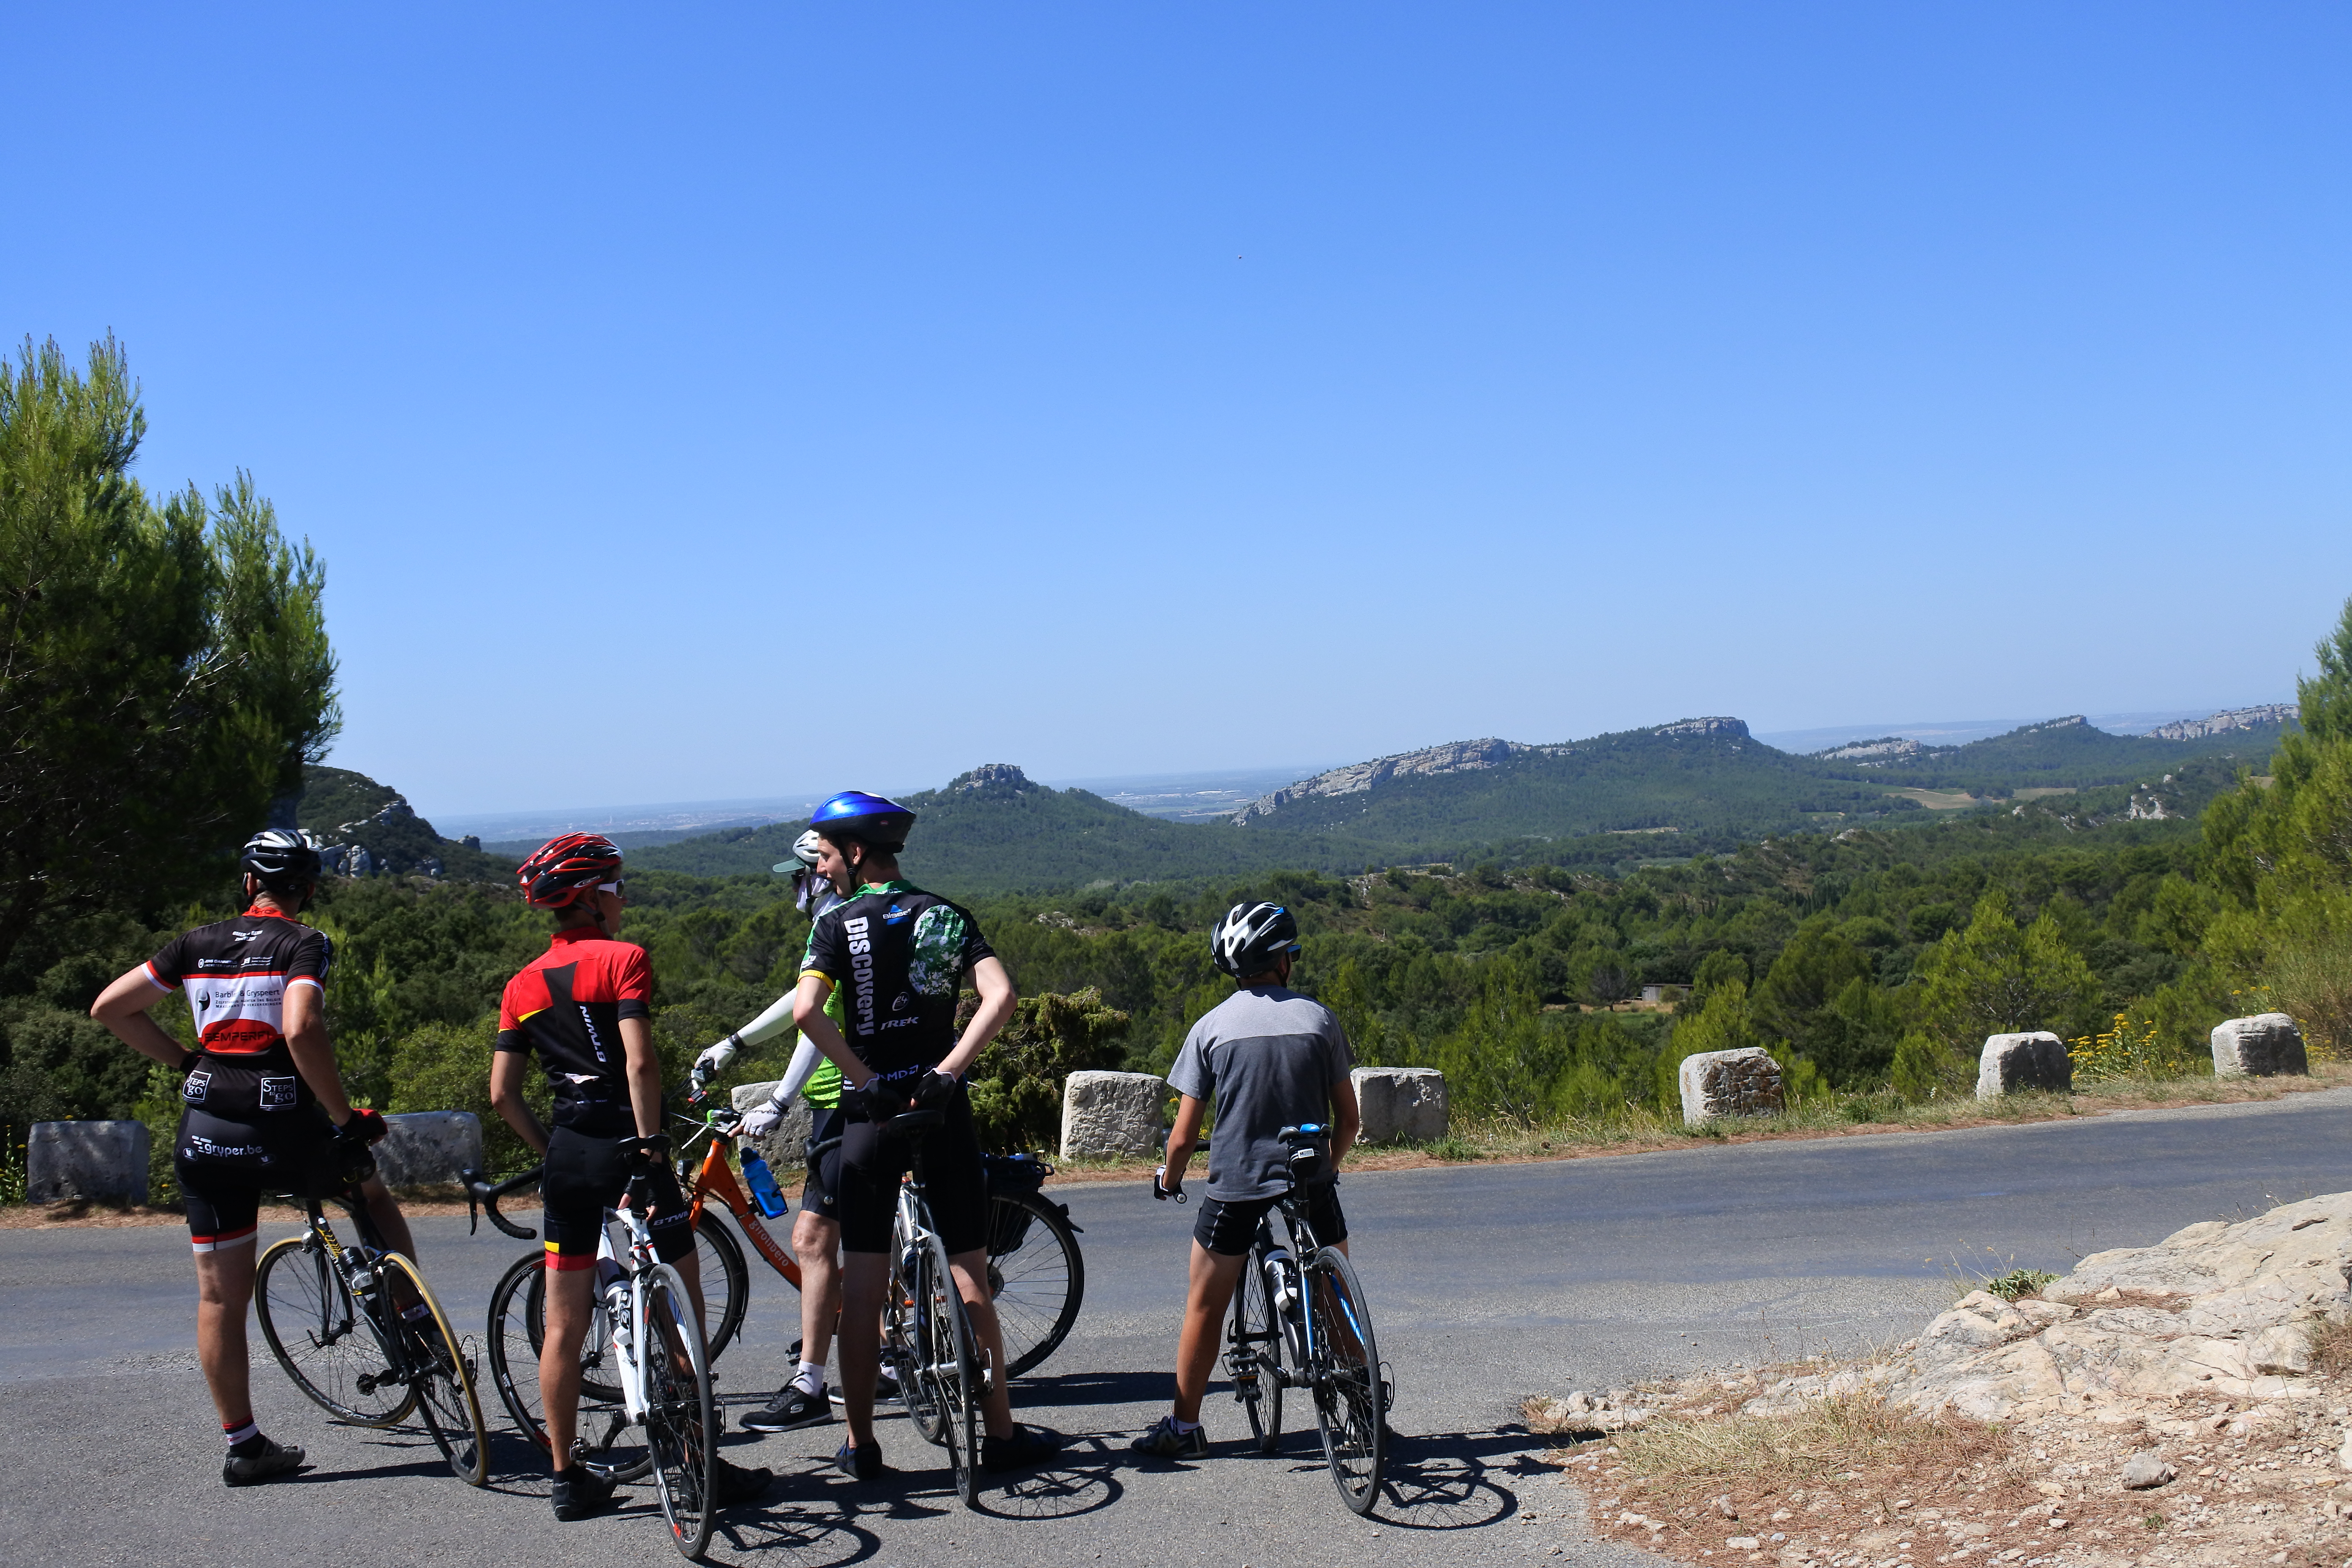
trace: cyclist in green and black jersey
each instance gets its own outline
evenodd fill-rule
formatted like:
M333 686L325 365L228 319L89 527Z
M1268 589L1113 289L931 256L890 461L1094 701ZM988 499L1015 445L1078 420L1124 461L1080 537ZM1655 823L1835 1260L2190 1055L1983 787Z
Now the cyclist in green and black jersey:
M801 1270L802 1336L797 1368L767 1405L745 1412L739 1420L745 1429L773 1434L828 1423L834 1419L824 1373L840 1308L839 1158L843 1121L841 1073L807 1036L802 1034L785 1073L766 1100L745 1114L740 1131L746 1139L762 1139L775 1129L796 1094L805 1097L814 1110L810 1146L833 1145L808 1162L801 1210L790 1238ZM706 1082L730 1065L742 1047L763 1045L791 1031L795 994L789 991L750 1024L698 1055L694 1069L698 1081ZM795 841L794 902L813 921L841 901L841 895L817 869L822 848L813 829ZM846 1021L837 991L826 1003L827 1014L839 1027ZM896 1384L885 1368L877 1392L884 1398L897 1398Z
M931 1211L977 1340L1000 1370L1004 1363L1001 1333L987 1281L985 1178L963 1074L1011 1016L1016 1001L1010 977L967 910L900 879L897 859L914 814L880 797L850 791L825 801L811 823L821 842L819 868L845 900L815 920L795 999L794 1021L844 1074L845 1124L840 1173L844 1265L840 1369L849 1435L835 1462L862 1481L884 1471L871 1425L888 1245L900 1176L910 1165L908 1141L883 1137L882 1123L913 1108L942 1110L946 1123L921 1134ZM1034 1464L1059 1450L1058 1435L1013 1423L1005 1380L999 1373L985 1400L982 1468L1001 1471ZM960 1035L955 1025L959 991L968 976L980 1005ZM835 1024L825 1005L840 994L845 1023Z

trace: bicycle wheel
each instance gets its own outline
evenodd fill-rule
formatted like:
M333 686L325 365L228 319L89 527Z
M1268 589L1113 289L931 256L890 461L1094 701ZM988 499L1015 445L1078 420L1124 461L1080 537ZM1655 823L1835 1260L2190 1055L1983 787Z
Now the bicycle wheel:
M987 1283L1000 1321L1008 1377L1019 1377L1043 1363L1065 1340L1078 1313L1084 1292L1084 1264L1076 1237L1061 1206L1032 1193L1000 1194L992 1198Z
M257 1267L255 1306L264 1335L275 1357L298 1388L331 1415L353 1424L378 1428L391 1426L408 1415L415 1400L413 1391L393 1373L392 1358L314 1233L275 1242L262 1253Z
M540 1357L544 1340L545 1252L539 1250L514 1262L497 1285L490 1304L488 1357L497 1390L515 1427L543 1454L549 1452L540 1387ZM651 1461L645 1448L621 1440L632 1431L605 1358L610 1356L610 1336L600 1308L583 1342L583 1398L577 1411L577 1449L580 1458L601 1474L624 1481L641 1478Z
M417 1413L455 1474L473 1487L486 1486L488 1476L488 1436L474 1383L475 1361L461 1346L439 1304L413 1262L402 1254L385 1254L378 1271L404 1276L427 1310L421 1320L402 1317L396 1331Z
M661 1506L678 1552L690 1560L699 1559L710 1539L717 1479L719 1432L703 1338L691 1303L683 1297L674 1270L664 1265L640 1285L646 1399L645 1424Z
M980 1465L979 1356L966 1311L943 1251L935 1239L925 1249L919 1262L919 1285L918 1296L923 1309L927 1353L920 1375L930 1382L932 1397L940 1411L941 1445L947 1448L960 1499L967 1508L976 1507Z
M919 1436L935 1446L945 1442L945 1409L935 1396L934 1384L920 1373L930 1359L927 1350L929 1329L918 1281L925 1251L910 1245L903 1226L894 1228L890 1271L887 1279L882 1337L882 1355L897 1371L906 1409Z
M1235 1291L1229 1368L1234 1379L1236 1397L1244 1405L1258 1453L1269 1456L1279 1450L1283 1398L1283 1328L1275 1312L1262 1253L1254 1249L1248 1256Z
M696 1222L696 1239L709 1360L714 1363L736 1335L745 1313L750 1284L746 1258L741 1246L725 1222L721 1207L707 1204Z
M1306 1269L1306 1293L1313 1327L1312 1360L1313 1389L1327 1461L1343 1501L1355 1513L1368 1514L1378 1497L1385 1455L1381 1367L1374 1334L1360 1283L1346 1256L1328 1246L1316 1254Z

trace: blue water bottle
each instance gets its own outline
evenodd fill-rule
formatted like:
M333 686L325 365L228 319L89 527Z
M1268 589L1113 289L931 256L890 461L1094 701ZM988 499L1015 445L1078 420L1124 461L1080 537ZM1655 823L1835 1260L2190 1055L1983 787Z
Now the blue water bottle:
M754 1202L765 1217L777 1218L788 1214L789 1206L765 1161L750 1148L744 1148L740 1155L742 1173Z

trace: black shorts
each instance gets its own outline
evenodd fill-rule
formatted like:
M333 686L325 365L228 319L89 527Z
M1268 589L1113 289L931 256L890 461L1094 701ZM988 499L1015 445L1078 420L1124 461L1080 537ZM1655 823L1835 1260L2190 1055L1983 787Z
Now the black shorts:
M816 1108L809 1147L829 1142L834 1146L807 1160L802 1202L803 1211L828 1221L839 1222L841 1138L846 1124L843 1111L837 1107Z
M328 1197L341 1192L351 1182L373 1173L373 1160L338 1142L324 1114L313 1110L294 1112L284 1121L260 1125L229 1121L193 1107L184 1110L174 1143L173 1171L183 1194L194 1247L199 1254L249 1245L257 1235L258 1206L263 1196Z
M1261 1221L1281 1201L1277 1195L1261 1198L1228 1201L1204 1196L1194 1226L1193 1237L1207 1251L1230 1257L1249 1252ZM1346 1240L1349 1234L1336 1191L1336 1181L1309 1189L1307 1209L1308 1221L1319 1244L1328 1246ZM1276 1240L1283 1240L1283 1233L1277 1228Z
M560 1125L551 1131L541 1181L542 1232L550 1268L562 1271L593 1268L603 1237L605 1211L618 1205L627 1189L633 1160L623 1152L626 1138L592 1136ZM647 1169L654 1198L649 1225L656 1254L663 1261L674 1263L694 1248L688 1208L675 1174L667 1163L656 1162Z
M960 1085L947 1108L945 1123L912 1137L883 1135L877 1124L852 1118L845 1128L836 1184L845 1252L872 1254L887 1250L901 1175L909 1170L915 1142L922 1143L927 1200L934 1226L950 1256L982 1249L986 1241L987 1197L984 1169L966 1089Z

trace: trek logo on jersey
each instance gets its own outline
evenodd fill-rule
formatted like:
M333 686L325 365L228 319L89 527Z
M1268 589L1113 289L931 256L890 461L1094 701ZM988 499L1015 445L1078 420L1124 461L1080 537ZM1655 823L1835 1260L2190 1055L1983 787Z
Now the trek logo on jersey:
M874 1032L876 1006L874 963L868 917L845 918L844 924L850 957L852 985L861 1034Z

